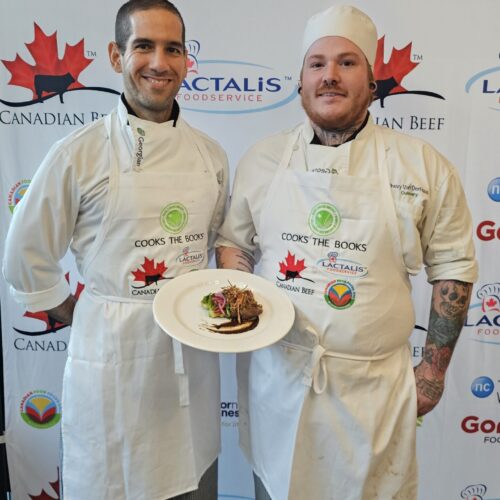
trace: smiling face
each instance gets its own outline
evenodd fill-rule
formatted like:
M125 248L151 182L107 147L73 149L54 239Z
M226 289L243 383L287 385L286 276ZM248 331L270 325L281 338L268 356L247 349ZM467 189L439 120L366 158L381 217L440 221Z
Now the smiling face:
M109 55L112 66L115 71L123 75L124 89L125 98L136 114L141 118L160 123L169 119L175 97L187 73L186 54L182 41L182 25L178 16L164 9L151 9L134 12L130 17L131 34L127 42L125 50L121 53L116 43L112 41L109 46Z
M372 92L369 87L370 79L369 65L362 51L353 43L344 37L329 36L321 38L312 44L305 56L301 76L301 95L302 105L311 121L324 130L343 130L362 122L365 117L372 98Z

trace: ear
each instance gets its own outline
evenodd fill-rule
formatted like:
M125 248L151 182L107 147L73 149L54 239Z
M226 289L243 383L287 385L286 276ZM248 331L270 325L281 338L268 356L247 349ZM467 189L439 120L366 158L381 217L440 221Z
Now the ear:
M109 58L111 65L115 72L122 73L121 54L117 44L114 41L109 43L108 48L108 52Z

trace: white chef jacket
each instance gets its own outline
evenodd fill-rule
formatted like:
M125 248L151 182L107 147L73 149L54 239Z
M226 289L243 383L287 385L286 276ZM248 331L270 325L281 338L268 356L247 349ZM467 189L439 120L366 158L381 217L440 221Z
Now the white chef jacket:
M95 239L96 229L101 222L108 189L109 163L106 151L107 138L103 121L99 120L72 133L55 143L34 175L27 193L16 207L11 224L16 226L16 230L8 233L3 264L3 272L15 300L23 304L32 312L48 310L62 303L71 292L59 263L70 246L75 257L77 266L81 265L84 256ZM213 244L217 231L223 220L228 188L228 168L226 154L215 141L200 131L195 132L204 142L218 168L217 175L219 190L217 205L213 216L209 238L209 247ZM127 111L121 99L118 108L120 115L126 117ZM133 133L128 129L129 140L134 143Z
M79 460L78 445L73 438L92 434L92 443L99 442L103 448L105 429L113 428L121 439L109 435L113 447L104 455L115 458L100 468L100 463L85 463L85 474L96 479L85 486L93 498L107 498L105 488L120 490L122 468L133 467L137 460L144 462L146 480L141 477L143 470L134 470L132 482L127 474L124 479L130 489L130 498L163 499L195 489L202 474L215 458L219 450L218 433L218 360L209 353L188 349L184 352L167 342L167 336L158 332L153 322L150 302L93 296L92 289L78 304L63 385L63 405L74 398L62 412L67 434L63 431L63 442L72 441L71 455L65 445L64 462ZM4 272L15 298L33 311L46 310L59 304L70 294L59 263L70 243L82 276L82 268L102 223L109 188L110 160L109 129L112 137L125 146L118 151L118 166L128 180L136 142L128 124L141 121L130 117L121 102L111 119L116 128L105 128L105 118L75 132L55 145L34 177L27 194L16 208L6 245ZM183 179L203 173L205 181L212 180L204 191L213 193L210 211L205 214L203 230L213 239L222 219L227 195L227 162L224 152L216 143L200 132L192 130L180 119L184 136L195 138L192 148L210 155L209 167L200 170L200 162L188 161L170 168L182 170ZM88 429L75 433L74 428L85 409L80 407L92 398L81 398L78 384L96 394L113 394L126 410L118 420L108 408L106 426L102 418ZM95 363L82 375L89 363L89 354L104 355L102 347L123 337L124 345L110 349L124 362ZM138 393L142 402L157 399L142 410L155 425L139 429L133 415ZM66 487L71 481L71 499L88 493L78 488L78 479L83 469L74 466L66 470ZM98 342L90 334L100 329L94 325L105 322L111 310L123 320L114 323L114 330L101 326ZM140 345L153 351L141 356L136 337L141 328L147 328L146 340ZM130 386L114 385L115 376L121 376L115 380L132 380ZM154 445L136 437L145 434ZM168 179L170 174L168 169L162 174ZM206 266L207 258L197 268ZM93 326L88 330L88 321L93 321ZM189 394L195 395L189 405ZM149 380L143 388L141 380ZM204 381L211 381L208 390ZM129 454L133 446L137 453ZM161 463L167 470L161 472ZM191 384L186 383L191 374Z
M436 280L450 279L473 282L477 279L477 265L472 239L472 221L458 173L452 164L434 148L423 140L374 124L370 116L366 125L353 140L336 147L331 156L342 154L348 157L348 171L329 172L333 175L376 175L376 154L372 137L376 126L382 132L386 147L389 177L398 220L405 264L409 274L416 275L424 264L429 283ZM269 137L259 142L248 151L239 164L236 174L231 199L231 205L215 245L235 246L252 253L258 249L259 219L265 195L293 129ZM314 131L307 120L304 124L306 140L313 141ZM306 161L291 163L290 168L303 169L305 164L311 164L311 158ZM325 146L313 144L312 149L318 148L324 152Z

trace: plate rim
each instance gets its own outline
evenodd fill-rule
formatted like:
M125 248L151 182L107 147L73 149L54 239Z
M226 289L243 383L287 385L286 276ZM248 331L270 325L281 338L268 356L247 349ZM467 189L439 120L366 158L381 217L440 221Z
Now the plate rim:
M152 304L154 320L162 332L185 345L204 351L220 353L238 353L249 352L263 348L276 343L288 333L292 327L295 319L295 309L291 300L284 291L274 286L272 282L256 274L234 269L221 269L211 268L187 272L176 277L162 286L155 296ZM280 308L285 305L288 309L285 315L284 334L281 330L279 335L258 335L253 338L258 340L253 347L251 337L240 338L242 345L234 338L237 334L214 338L213 343L207 342L196 342L196 332L181 324L179 320L174 318L180 328L179 335L172 334L165 328L161 319L159 309L163 295L173 288L177 282L183 289L188 288L191 282L216 280L221 281L232 278L233 280L246 281L251 289L253 280L257 284L253 286L269 291L273 295L280 298ZM191 340L188 334L186 339L181 330L186 330L193 333ZM162 314L165 314L164 304L162 304ZM179 283L178 279L185 283ZM199 337L200 339L208 337Z

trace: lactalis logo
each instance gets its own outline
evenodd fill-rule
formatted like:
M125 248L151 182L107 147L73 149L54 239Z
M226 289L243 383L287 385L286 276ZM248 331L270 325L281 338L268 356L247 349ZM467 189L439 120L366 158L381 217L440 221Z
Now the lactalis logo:
M18 102L13 102L0 99L0 103L10 107L22 107L44 102L55 97L59 98L60 103L64 103L64 93L82 90L105 92L119 95L119 92L112 89L101 87L91 87L85 86L79 81L80 75L94 60L85 56L84 38L74 45L66 44L63 57L59 60L58 49L57 31L50 35L46 35L38 25L34 22L34 41L25 45L35 64L29 64L17 53L14 60L2 60L3 64L12 75L8 85L25 88L32 93L32 99Z
M500 67L499 65L483 69L475 74L466 82L465 88L466 94L480 95L489 109L496 111L500 111Z
M200 59L201 45L198 40L187 40L186 45L188 52L188 73L182 84L177 97L184 110L213 114L235 114L259 112L271 110L286 105L297 97L297 89L295 79L288 75L283 74L274 68L248 61L217 59Z
M472 332L471 338L475 341L488 344L495 344L500 347L500 283L489 283L480 287L476 294L479 301L470 304L466 320L464 326Z
M319 269L327 273L344 277L357 278L362 278L368 274L367 267L357 262L351 260L339 258L338 252L329 252L326 258L320 259L316 262Z

